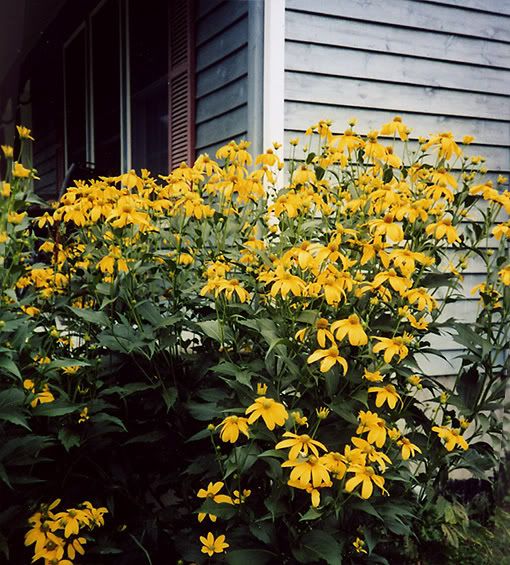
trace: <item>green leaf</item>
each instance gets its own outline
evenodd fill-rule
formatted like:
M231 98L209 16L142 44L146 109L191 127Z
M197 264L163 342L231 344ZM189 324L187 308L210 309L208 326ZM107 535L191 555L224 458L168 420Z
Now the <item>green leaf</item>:
M160 441L168 435L159 430L154 430L154 431L139 435L129 439L123 443L124 446L127 445L139 443L154 443Z
M79 308L67 306L69 307L66 307L76 315L79 318L87 322L98 325L105 326L109 326L109 319L103 311L97 311L83 308Z
M164 320L161 314L159 309L150 300L146 300L136 305L135 310L143 319L151 324L156 327L160 327L164 324Z
M390 182L393 178L393 171L391 167L386 167L383 174L383 182L386 184Z
M53 402L38 405L33 411L33 416L38 416L57 417L62 416L73 413L80 410L84 407L77 405L73 404L60 400L58 400Z
M125 426L123 422L117 417L110 414L104 413L100 413L98 414L94 414L93 419L94 423L99 424L104 422L113 424L121 429L126 432L128 431Z
M0 463L0 480L1 480L11 489L13 488L11 484L6 470L3 464Z
M278 562L277 555L266 550L258 549L242 549L230 551L225 555L226 562L230 565L264 565L271 563Z
M114 386L100 391L101 396L106 396L114 394L118 394L122 398L136 393L146 391L155 387L146 383L134 382L136 383L128 383L122 386Z
M342 547L334 537L327 533L321 530L312 530L303 536L302 541L303 546L310 550L320 558L325 560L328 565L341 565L342 561Z
M4 390L0 392L0 420L8 421L13 424L18 425L30 430L26 416L26 411L23 406L25 398L24 392L18 389L10 388L11 389Z
M17 366L12 359L11 359L7 357L3 357L1 358L0 359L0 370L4 369L3 370L15 376L20 380L22 380L22 376Z
M301 522L306 521L310 521L315 520L321 517L322 513L312 506L311 506L307 512L301 516L299 521Z
M72 447L79 447L80 443L80 436L68 428L61 428L58 433L58 438L61 442L68 453Z
M223 343L227 341L231 341L233 338L232 331L218 320L205 320L207 321L199 322L196 324L206 336L220 343Z
M177 389L174 387L170 387L162 389L162 397L165 403L166 407L168 413L175 403L177 401L178 395Z

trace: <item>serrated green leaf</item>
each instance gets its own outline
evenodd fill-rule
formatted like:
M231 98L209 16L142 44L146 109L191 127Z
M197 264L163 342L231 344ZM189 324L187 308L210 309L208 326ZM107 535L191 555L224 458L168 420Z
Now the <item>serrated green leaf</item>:
M328 565L342 565L342 547L334 537L322 530L312 530L304 535L302 539L302 545L311 551L320 558L325 560Z
M68 428L61 428L58 433L58 438L68 453L72 447L78 447L80 444L80 436L70 429Z
M89 309L83 308L79 308L68 306L67 308L76 316L81 319L89 323L104 326L109 326L109 319L103 311L97 311Z

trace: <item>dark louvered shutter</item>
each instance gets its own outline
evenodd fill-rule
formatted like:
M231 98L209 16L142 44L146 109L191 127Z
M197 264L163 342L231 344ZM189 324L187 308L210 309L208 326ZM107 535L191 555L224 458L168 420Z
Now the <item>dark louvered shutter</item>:
M194 0L171 0L169 11L169 138L169 170L175 168L183 161L191 162L194 157L194 134L195 130L194 119L194 100L195 96L194 81Z

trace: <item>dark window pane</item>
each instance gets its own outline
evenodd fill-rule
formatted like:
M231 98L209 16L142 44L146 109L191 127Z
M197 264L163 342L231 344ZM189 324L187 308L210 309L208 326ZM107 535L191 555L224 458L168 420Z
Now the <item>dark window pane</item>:
M92 18L92 65L93 79L94 137L95 163L98 174L114 175L120 173L120 60L119 9L117 0L108 0Z
M131 125L132 159L133 167L137 169L144 167L156 174L167 172L168 116L168 95L167 80L168 58L168 0L153 0L148 11L146 3L141 0L131 0L129 4L129 32L131 95Z
M84 163L86 158L86 43L85 30L83 29L77 34L67 46L64 53L65 74L66 118L67 160L67 167L74 163Z

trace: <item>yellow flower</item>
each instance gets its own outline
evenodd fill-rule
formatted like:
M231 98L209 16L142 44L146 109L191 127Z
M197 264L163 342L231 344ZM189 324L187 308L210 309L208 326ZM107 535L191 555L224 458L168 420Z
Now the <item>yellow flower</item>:
M341 480L345 475L347 468L347 460L345 456L337 452L330 452L322 456L322 460L327 468L333 475L335 479Z
M26 314L31 317L35 317L36 316L40 313L40 309L36 307L32 306L21 306L21 310Z
M445 237L450 244L461 240L454 226L452 226L452 219L447 217L442 219L435 223L430 224L426 227L425 231L428 236L433 234L436 239L439 240Z
M80 412L79 416L78 423L83 423L90 419L90 417L88 413L89 410L88 407L86 407Z
M420 376L416 375L412 375L407 378L408 383L412 385L412 386L416 386L418 388L422 388L421 382L422 380Z
M283 266L278 265L274 273L263 273L258 277L264 282L273 282L270 292L271 296L275 297L278 293L284 298L286 298L290 291L295 296L301 296L306 286L303 280L297 276L293 275L289 272L285 270Z
M288 455L289 459L296 459L300 453L306 456L310 451L317 457L319 457L319 452L317 448L327 451L326 446L320 442L311 438L311 437L305 434L301 435L295 434L291 432L284 432L283 437L292 438L290 439L283 440L276 444L275 449L282 449L291 448Z
M5 157L8 158L12 159L13 157L13 147L8 145L1 145L1 148L3 152Z
M408 354L408 349L407 345L413 338L405 332L403 336L397 336L393 338L373 337L380 342L374 346L373 350L374 354L384 350L384 361L389 364L395 355L399 355L399 361L402 361Z
M435 299L428 293L426 289L421 287L422 288L417 288L411 289L406 292L405 297L411 304L416 304L417 310L422 311L427 308L431 311L437 307L437 303Z
M12 174L14 177L21 178L28 178L31 172L30 169L25 168L22 164L18 162L14 162L13 165L12 170Z
M3 197L8 198L11 194L11 187L10 183L5 182L1 182L3 183L0 183L2 188L1 193Z
M361 539L358 536L355 541L352 544L354 548L357 553L363 553L367 554L367 552L364 548L365 542Z
M250 299L250 294L241 284L238 279L224 279L218 285L216 293L217 295L222 292L224 293L227 300L232 300L233 296L236 294L242 304L243 303Z
M346 471L354 473L354 476L346 481L345 486L346 491L350 493L359 485L361 484L361 497L364 499L369 499L373 492L373 485L375 484L385 494L389 494L384 487L384 478L377 475L371 466L353 465Z
M328 417L330 413L330 409L326 407L322 407L318 409L316 409L316 413L319 420L324 420Z
M225 418L218 426L219 428L221 425L220 437L222 441L227 442L235 443L239 437L239 433L244 434L247 438L249 437L248 428L248 419L243 417L233 415Z
M268 387L268 385L267 384L259 383L257 385L257 395L262 396L263 396L267 393Z
M327 486L331 485L330 475L328 469L325 464L324 458L313 455L306 457L300 457L296 459L290 459L281 464L282 467L292 467L292 470L290 474L290 480L299 482L303 485L312 484L313 487Z
M367 380L371 382L379 382L383 381L384 377L385 376L381 375L380 371L377 371L371 372L366 369L364 369L364 373L363 377Z
M291 412L291 415L290 415L295 422L296 426L297 425L308 427L308 421L307 417L301 415L298 411Z
M376 405L379 409L386 401L390 409L394 409L398 399L403 405L400 395L396 392L395 385L389 384L384 387L371 387L368 389L368 393L377 393L376 400Z
M239 490L234 490L233 493L234 496L232 500L233 504L238 504L236 505L243 503L251 494L251 490L247 489L243 489L242 493L239 492Z
M20 224L23 220L27 214L26 212L19 213L11 212L12 213L8 213L7 220L10 223L16 225Z
M432 426L432 431L436 432L440 438L445 440L445 446L448 451L452 451L457 445L466 451L469 447L466 441L463 437L458 430L446 427L447 426Z
M454 153L458 157L462 156L462 151L455 142L453 134L450 132L444 132L432 136L427 143L424 144L422 148L426 150L432 146L436 146L438 150L439 156L449 160Z
M369 461L378 464L382 472L385 472L387 467L385 463L391 464L391 460L385 453L376 451L372 444L365 440L353 436L350 441L357 447L351 451L351 457L355 457L359 454L362 458L363 464L366 464L367 457Z
M303 184L316 182L316 176L313 170L308 169L307 165L302 165L295 170L293 175L292 180L295 184Z
M23 385L24 389L30 392L35 393L35 383L30 379L26 379L23 381Z
M47 384L44 384L42 392L36 394L35 398L31 402L31 407L35 408L39 404L50 403L56 400L52 393L51 393Z
M356 430L356 434L368 433L367 440L370 443L374 443L377 447L381 448L384 444L386 440L387 432L385 421L376 414L369 411L360 411L358 416L359 422L358 428Z
M508 265L504 267L499 271L499 275L504 285L506 286L510 285L510 265Z
M215 483L209 482L207 489L200 489L197 494L198 498L210 499L216 503L222 503L233 504L232 499L229 495L219 494L220 490L224 487L224 483L220 481ZM199 523L203 521L208 514L200 512L198 516ZM212 522L216 522L217 518L214 514L209 514L209 517Z
M382 126L380 131L381 135L388 136L392 136L398 133L401 140L406 141L408 138L409 128L402 122L402 118L399 116L395 116L391 122L387 123Z
M328 349L321 349L317 350L310 355L307 360L307 363L311 364L312 363L321 360L320 369L321 372L328 372L337 362L342 368L345 375L348 369L348 365L346 359L339 354L338 347L334 346Z
M17 125L16 127L18 132L19 137L22 139L26 139L34 141L34 138L29 134L31 134L31 130L26 127Z
M403 460L407 460L411 457L415 457L415 452L422 453L421 449L415 445L411 443L410 439L403 437L397 441L397 445L401 446L401 452Z
M356 346L364 345L368 343L368 338L358 317L356 314L352 314L346 319L335 321L331 326L331 331L335 333L336 339L341 340L347 336L351 345Z
M326 339L329 339L332 345L336 344L335 343L334 337L332 333L328 330L329 322L324 318L319 318L316 323L317 335L317 341L321 348L326 347Z
M374 236L379 236L384 235L395 243L401 242L404 238L404 234L402 226L395 222L395 218L393 214L387 213L383 219L376 219L368 222L369 227Z
M211 557L216 553L223 553L225 549L229 547L229 544L225 542L225 535L221 535L216 538L214 536L211 532L208 532L207 537L200 536L200 540L203 545L201 551Z
M288 414L283 404L277 402L273 399L264 397L259 397L246 410L246 415L250 414L248 420L248 424L252 424L262 417L268 429L273 430L277 426L283 426L285 422L288 418Z
M462 143L468 145L474 142L476 138L470 135L464 135L462 139Z

